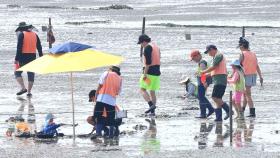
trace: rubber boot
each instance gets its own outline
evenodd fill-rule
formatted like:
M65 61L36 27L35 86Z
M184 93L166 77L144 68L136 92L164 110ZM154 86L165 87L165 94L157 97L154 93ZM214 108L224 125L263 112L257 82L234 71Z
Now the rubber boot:
M114 135L116 137L118 137L120 133L119 128L118 126L115 126L115 130Z
M151 111L151 116L155 116L155 109L154 109L152 110ZM150 104L149 107L151 108Z
M216 119L213 121L217 122L221 122L222 120L222 109L221 108L217 108L216 110L215 108Z
M250 108L250 114L246 117L256 117L255 110L255 108Z
M109 135L109 130L105 125L103 128L104 134L103 135L104 137L108 137Z
M93 135L92 135L90 139L93 140L94 140L102 136L102 132L104 125L102 124L96 124L96 133Z
M242 109L244 113L246 109L246 106L243 106Z
M212 115L215 111L213 107L209 105L208 109L208 113L206 117L208 117Z
M145 112L146 114L151 112L155 110L156 108L156 106L155 105L151 105L149 109L146 111Z
M243 112L239 112L240 118L239 116L239 120L244 120L244 112L242 111Z
M200 116L196 116L195 118L206 118L206 106L201 103L200 103L199 107L200 105Z
M113 138L114 136L115 127L114 126L110 126L109 129L109 138Z
M224 103L222 106L223 109L226 113L226 117L225 115L224 120L227 120L229 117L229 107L227 103Z
M101 136L102 134L103 124L96 124L96 134L97 136Z

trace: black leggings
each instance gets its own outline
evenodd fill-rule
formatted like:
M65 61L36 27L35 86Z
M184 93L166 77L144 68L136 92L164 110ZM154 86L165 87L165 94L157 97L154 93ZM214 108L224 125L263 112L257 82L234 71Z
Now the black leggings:
M28 80L30 82L34 82L35 74L36 73L31 72L27 72ZM15 71L14 73L16 78L21 77L22 77L21 73L22 75L22 71Z
M30 82L34 82L35 74L36 73L31 72L27 72L28 77L28 81ZM22 75L22 71L15 71L14 74L16 78L21 77L22 77L21 73ZM21 67L25 65L26 64L28 63L26 62L20 62L19 65Z

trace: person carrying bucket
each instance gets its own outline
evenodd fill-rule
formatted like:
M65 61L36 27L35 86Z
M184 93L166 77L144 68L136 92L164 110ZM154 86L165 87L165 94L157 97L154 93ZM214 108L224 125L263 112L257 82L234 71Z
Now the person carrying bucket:
M203 75L210 72L213 81L214 87L212 93L212 98L216 105L217 106L215 110L216 117L215 121L217 122L222 121L222 108L224 109L226 113L226 117L223 119L225 120L229 118L229 107L227 103L222 100L222 98L225 92L227 84L227 75L226 60L225 56L221 53L219 53L217 47L214 45L208 45L205 52L204 53L209 55L209 56L213 57L213 61L212 66L208 67L206 70L202 70L201 73Z
M98 137L102 136L102 129L103 131L105 125L110 127L109 130L109 138L113 138L114 134L115 126L115 114L116 96L120 94L122 85L122 80L120 70L121 69L117 66L111 66L108 71L105 71L101 76L99 80L99 84L97 89L96 92L96 104L94 110L94 116L92 117L96 118L96 136ZM106 111L106 115L104 117L104 107Z
M200 51L195 49L190 52L190 60L193 61L198 64L197 72L196 73L197 77L198 93L198 97L200 109L200 116L195 117L198 118L206 118L210 116L210 115L214 113L214 109L212 106L212 105L206 97L205 94L208 86L211 84L212 80L210 76L204 79L202 79L201 71L206 70L206 69L208 66L208 65L207 61L203 60L200 52L198 52ZM206 114L206 109L208 109L208 114ZM206 76L204 75L203 75L204 77Z
M155 114L156 105L157 101L156 94L155 92L160 89L160 74L161 76L160 67L160 48L153 42L151 42L151 38L147 35L143 34L139 36L138 43L136 44L142 44L140 45L144 48L144 52L143 63L143 73L140 79L140 90L143 97L148 104L149 105L149 109L145 111L145 115L146 114L150 113L153 117ZM150 94L146 91L150 91Z
M18 28L14 31L18 32L18 35L17 50L14 63L15 65L15 69L19 68L23 66L36 59L36 50L37 48L40 57L43 56L41 43L39 38L37 34L36 33L32 31L33 26L32 25L28 25L24 22L20 22ZM28 78L28 87L26 90L22 76L22 71L14 71L16 79L18 83L21 87L20 91L15 94L17 95L21 95L27 92L27 96L30 97L32 96L31 92L32 86L33 88L34 78L35 74L32 72L27 72Z
M88 116L87 121L89 124L93 126L93 128L91 132L88 134L90 135L96 130L96 126L97 118L96 118L93 116ZM122 119L115 119L115 125L114 136L119 136L120 131L119 130L119 126L121 125L122 121ZM89 102L93 102L94 104L96 97L96 90L91 90L89 94ZM109 130L106 126L106 122L103 128L104 133L103 136L109 136ZM107 118L107 112L105 106L103 109L102 117ZM121 109L120 108L117 104L115 107L116 112L117 112ZM93 139L98 138L94 135L90 138Z
M261 86L263 85L263 79L262 75L258 62L257 58L254 52L250 51L249 47L249 43L245 38L241 37L240 38L239 43L238 47L239 47L241 51L240 58L241 65L242 65L244 69L245 79L245 87L246 89L244 94L243 107L243 111L245 111L246 107L247 103L248 104L250 109L250 114L246 117L254 117L256 116L255 111L255 109L253 101L251 94L251 87L255 86L256 84L257 73L259 75Z
M245 90L245 80L242 65L241 67L240 62L239 60L235 60L229 65L231 65L233 70L232 77L229 77L228 79L228 83L231 84L232 84L233 89L234 93L233 91L232 101L237 113L237 117L236 118L240 119L244 119L244 115L243 111L241 107L241 100Z

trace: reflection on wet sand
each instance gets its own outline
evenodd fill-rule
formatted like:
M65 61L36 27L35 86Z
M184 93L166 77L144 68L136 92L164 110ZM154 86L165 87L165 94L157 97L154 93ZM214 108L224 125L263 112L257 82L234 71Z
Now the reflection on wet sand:
M28 101L28 110L27 121L29 124L31 128L31 134L34 134L34 131L37 131L36 121L35 114L35 109L33 103L32 104L31 99L29 96Z
M22 97L18 96L17 99L18 100L20 101L20 106L17 112L16 118L17 117L22 117L22 115L23 115L26 104L28 105L27 114L27 122L30 127L30 133L33 134L35 133L33 132L37 130L36 124L35 111L35 110L34 106L31 100L31 97L27 97L27 99L26 99Z
M255 122L255 120L254 119L250 119L248 120L249 124L247 127L246 120L242 119L244 120L238 120L236 121L237 125L237 127L234 133L233 132L234 143L235 147L239 148L244 146L245 144L242 142L248 143L252 142L252 136L254 128ZM242 134L243 132L244 140L242 140L242 139Z
M119 144L119 137L115 137L114 139L104 138L104 146L118 146Z
M213 128L215 127L215 140L213 146L214 147L224 147L224 143L228 141L225 140L229 140L230 133L228 125L223 123L201 122L200 124L200 128L199 135L195 136L194 140L198 141L198 149L204 149L208 147L209 141L208 143L208 138ZM236 128L234 132L233 133L233 145L238 148L243 147L247 144L245 143L251 143L252 141L252 136L254 128L255 123L255 119L248 119L246 125L246 120L244 119L240 119L236 120Z
M18 96L17 99L19 102L20 100L20 105L16 113L16 116L21 117L22 117L26 103L26 99L25 99L22 97Z
M229 127L228 125L224 125L226 127L225 132L224 134L223 131L224 131L223 128L223 123L219 123L221 122L217 123L216 122L216 127L215 131L216 137L216 141L214 143L213 147L222 147L224 146L224 142L226 138L228 138L230 133L229 132Z
M144 119L149 123L149 127L148 129L145 133L143 139L143 141L141 145L141 149L145 157L146 156L150 154L155 153L156 153L160 151L160 142L158 138L156 137L157 135L157 130L156 123L154 118L150 118L152 119Z
M21 101L20 102L20 105L17 111L16 112L15 116L9 117L6 121L8 125L8 127L6 131L6 136L11 137L15 134L16 136L18 132L16 128L17 123L23 122L21 123L23 126L24 122L24 121L22 122L23 117L22 116L24 111L25 105L26 100L23 98L19 96L18 95L17 100Z
M224 145L224 141L228 138L230 133L229 132L229 126L225 124L224 126L223 123L215 123L209 122L211 123L205 122L201 122L200 124L200 128L199 135L194 138L194 139L198 141L198 149L203 149L207 148L208 144L208 138L215 125L215 134L216 136L215 141L213 145L213 147L223 147ZM226 127L225 128L225 129L222 128Z
M210 133L212 130L214 126L214 124L213 123L209 123L207 127L207 123L205 122L201 122L200 125L200 131L198 141L198 149L205 149L207 146L208 138L207 138Z

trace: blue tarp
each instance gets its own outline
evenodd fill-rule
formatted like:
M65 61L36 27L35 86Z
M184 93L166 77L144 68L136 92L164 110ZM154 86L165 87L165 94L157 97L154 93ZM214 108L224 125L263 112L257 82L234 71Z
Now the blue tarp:
M50 49L49 48L49 53L56 54L61 54L71 52L76 52L84 50L90 48L96 48L93 46L88 45L72 42L68 42L61 44L54 47Z

